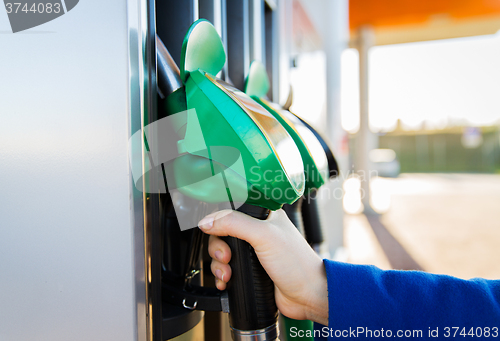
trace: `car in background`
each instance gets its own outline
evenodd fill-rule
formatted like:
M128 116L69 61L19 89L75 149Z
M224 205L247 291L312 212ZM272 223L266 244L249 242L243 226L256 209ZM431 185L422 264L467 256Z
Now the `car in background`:
M369 152L369 158L374 170L377 170L378 176L394 178L399 176L400 170L400 164L397 158L395 151L391 149L374 149Z

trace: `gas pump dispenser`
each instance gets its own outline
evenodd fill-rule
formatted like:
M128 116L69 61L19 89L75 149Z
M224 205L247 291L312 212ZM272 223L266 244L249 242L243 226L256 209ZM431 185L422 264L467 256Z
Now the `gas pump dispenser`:
M278 120L262 106L241 91L222 81L215 79L225 62L225 53L219 36L214 28L208 21L198 20L191 26L183 42L180 69L180 80L183 86L170 93L163 93L168 114L173 117L174 129L179 136L177 144L178 157L164 168L168 184L174 183L183 200L198 200L203 208L199 218L215 209L232 208L260 219L266 219L270 211L281 208L285 204L291 204L303 195L305 188L303 163L301 154L292 137ZM233 256L230 265L234 271L225 294L215 294L193 282L198 272L199 252L202 236L198 228L180 232L168 227L165 232L171 244L176 242L171 239L191 230L189 241L183 251L187 261L183 267L174 272L169 270L169 261L175 257L165 241L165 274L162 298L171 305L192 310L222 310L228 312L234 340L274 340L278 338L277 313L274 296L274 285L260 264L251 246L246 242L233 238L226 239L232 250ZM163 81L159 78L168 73L159 70L158 74L160 87ZM167 64L158 62L159 69ZM170 192L172 203L176 200Z

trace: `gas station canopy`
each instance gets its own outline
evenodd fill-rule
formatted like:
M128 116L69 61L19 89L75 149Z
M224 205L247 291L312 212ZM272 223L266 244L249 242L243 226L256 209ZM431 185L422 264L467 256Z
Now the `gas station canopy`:
M500 1L496 0L422 0L418 1L412 0L349 0L349 16L351 36L351 44L356 41L358 29L364 26L370 26L375 34L375 45L383 45L463 37L479 35L494 34L500 29Z

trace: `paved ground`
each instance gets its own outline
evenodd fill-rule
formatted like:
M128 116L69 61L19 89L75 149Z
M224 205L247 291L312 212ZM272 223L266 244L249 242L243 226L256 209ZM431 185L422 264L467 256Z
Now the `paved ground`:
M479 277L500 279L500 175L468 174L404 174L396 179L383 179L380 188L386 188L391 195L391 205L389 210L380 216L347 215L345 219L345 243L348 248L351 262L374 264L382 268L419 269L434 273L442 273L464 278Z

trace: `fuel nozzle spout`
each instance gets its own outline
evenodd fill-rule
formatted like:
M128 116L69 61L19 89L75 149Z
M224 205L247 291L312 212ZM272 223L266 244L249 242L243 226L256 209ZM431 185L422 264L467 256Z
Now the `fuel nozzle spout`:
M257 330L238 330L231 327L232 336L234 341L274 341L279 339L279 335L278 328L277 324L274 324L266 328Z
M161 97L164 98L168 97L172 93L183 86L180 76L180 72L178 67L165 46L160 38L156 35L157 55L157 72L158 91Z

